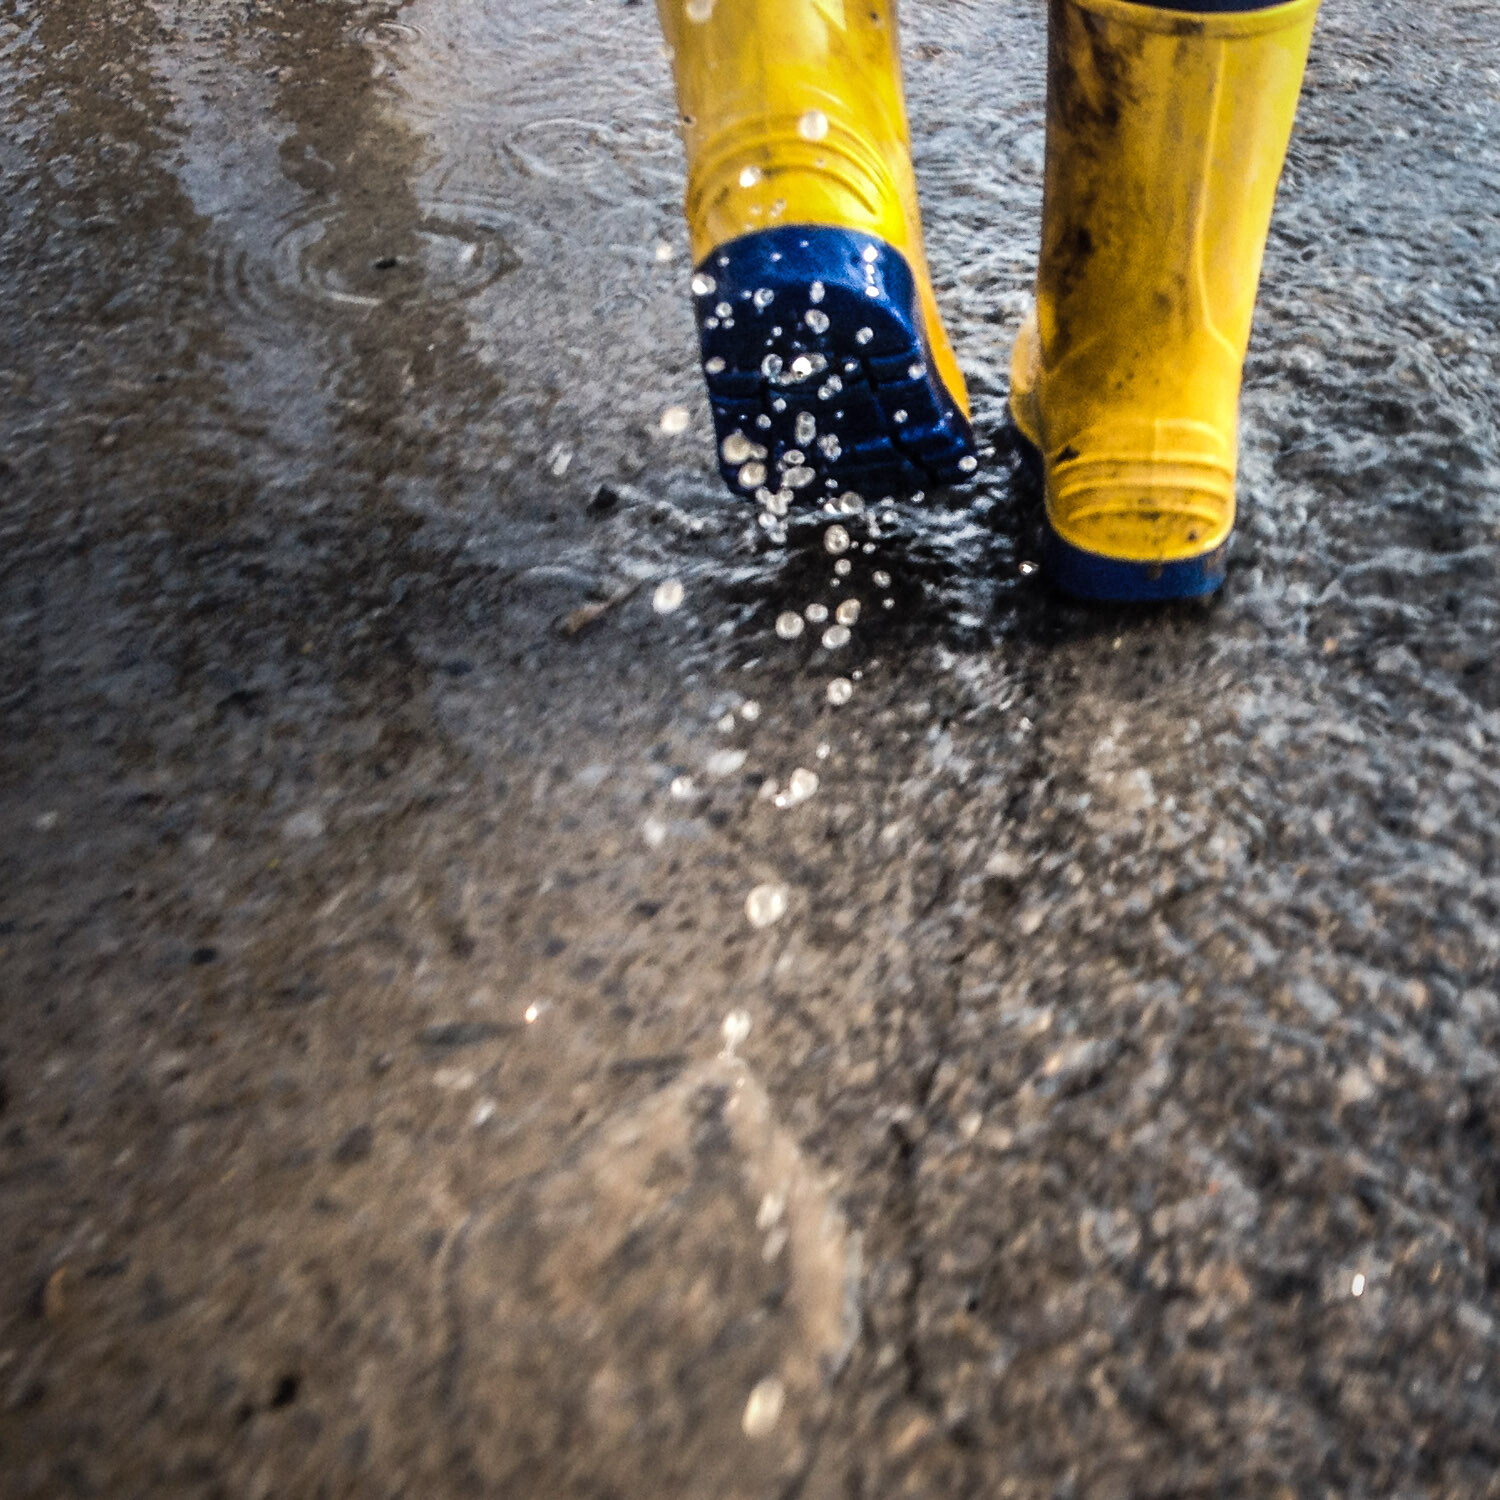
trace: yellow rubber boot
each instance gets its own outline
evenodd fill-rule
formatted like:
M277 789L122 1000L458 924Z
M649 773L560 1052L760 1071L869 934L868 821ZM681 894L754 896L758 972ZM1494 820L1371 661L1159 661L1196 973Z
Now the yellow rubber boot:
M685 205L695 267L693 283L704 365L719 440L721 472L734 490L755 494L778 516L803 489L810 501L852 487L868 497L964 478L976 468L966 388L939 317L925 259L900 76L895 9L890 0L657 0L672 59L688 166Z
M1318 0L1296 0L1249 12L1197 14L1116 0L1051 0L1043 228L1035 307L1013 352L1011 409L1018 426L1042 454L1053 580L1070 593L1105 599L1163 599L1208 593L1222 582L1224 551L1234 520L1239 390L1271 211L1296 108Z

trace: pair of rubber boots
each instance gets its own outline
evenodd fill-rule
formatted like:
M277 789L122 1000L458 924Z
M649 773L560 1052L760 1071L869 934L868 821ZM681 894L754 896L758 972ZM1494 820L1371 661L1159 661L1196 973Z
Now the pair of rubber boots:
M1050 0L1043 221L1035 304L1012 353L1011 413L1042 459L1052 581L1070 593L1097 599L1148 600L1205 595L1220 584L1234 514L1239 388L1271 210L1294 117L1318 0L1224 11L1225 0L1190 0L1195 9L1167 9L1134 0ZM693 292L724 480L778 518L799 501L868 501L967 478L978 468L966 385L942 326L925 259L899 67L894 0L657 0L674 70L688 165L686 208L694 261Z

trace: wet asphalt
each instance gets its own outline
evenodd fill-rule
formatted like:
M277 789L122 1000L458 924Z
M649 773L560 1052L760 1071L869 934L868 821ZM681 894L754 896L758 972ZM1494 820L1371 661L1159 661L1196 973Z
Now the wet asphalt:
M933 268L989 453L979 484L855 522L842 576L812 520L778 546L719 493L694 352L672 101L651 8L608 0L406 4L0 0L0 1495L23 1497L940 1497L1479 1496L1500 1494L1500 665L1497 311L1500 19L1491 5L1326 0L1273 229L1245 387L1240 528L1217 602L1143 612L1087 610L1051 597L1033 568L1036 486L1004 418L1006 360L1034 269L1042 158L1043 8L947 0L905 6L904 55ZM848 645L776 633L780 614L861 602Z

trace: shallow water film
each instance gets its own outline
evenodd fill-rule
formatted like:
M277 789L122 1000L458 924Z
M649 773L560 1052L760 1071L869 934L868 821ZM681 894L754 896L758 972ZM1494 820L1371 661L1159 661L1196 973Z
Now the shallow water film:
M1500 17L1492 5L1326 0L1268 250L1244 396L1240 526L1217 602L1135 613L1060 602L1035 566L1035 492L1004 413L1007 357L1034 275L1043 147L1044 8L989 0L909 0L902 42L932 267L987 454L975 484L909 504L772 516L722 494L696 350L670 76L650 6L612 1L0 0L0 1496L791 1498L1500 1495L1499 351Z

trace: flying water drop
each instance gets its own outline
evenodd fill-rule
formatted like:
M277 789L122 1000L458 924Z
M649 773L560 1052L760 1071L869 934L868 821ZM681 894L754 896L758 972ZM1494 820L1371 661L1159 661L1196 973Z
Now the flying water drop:
M784 1383L776 1377L767 1377L759 1382L752 1390L746 1404L742 1418L742 1429L748 1437L765 1437L775 1428L784 1407L786 1394Z
M782 883L763 883L753 888L747 896L745 907L747 917L754 928L763 929L777 922L786 912L788 901L788 888Z
M685 594L684 586L679 579L673 578L662 581L654 590L652 602L655 612L663 615L671 613L680 607L684 600Z
M721 451L724 460L727 464L736 465L741 464L754 457L756 445L741 431L737 430L728 435L722 442Z
M801 138L810 142L822 141L827 135L829 130L829 119L823 111L816 109L810 109L801 115L798 122L798 132Z

